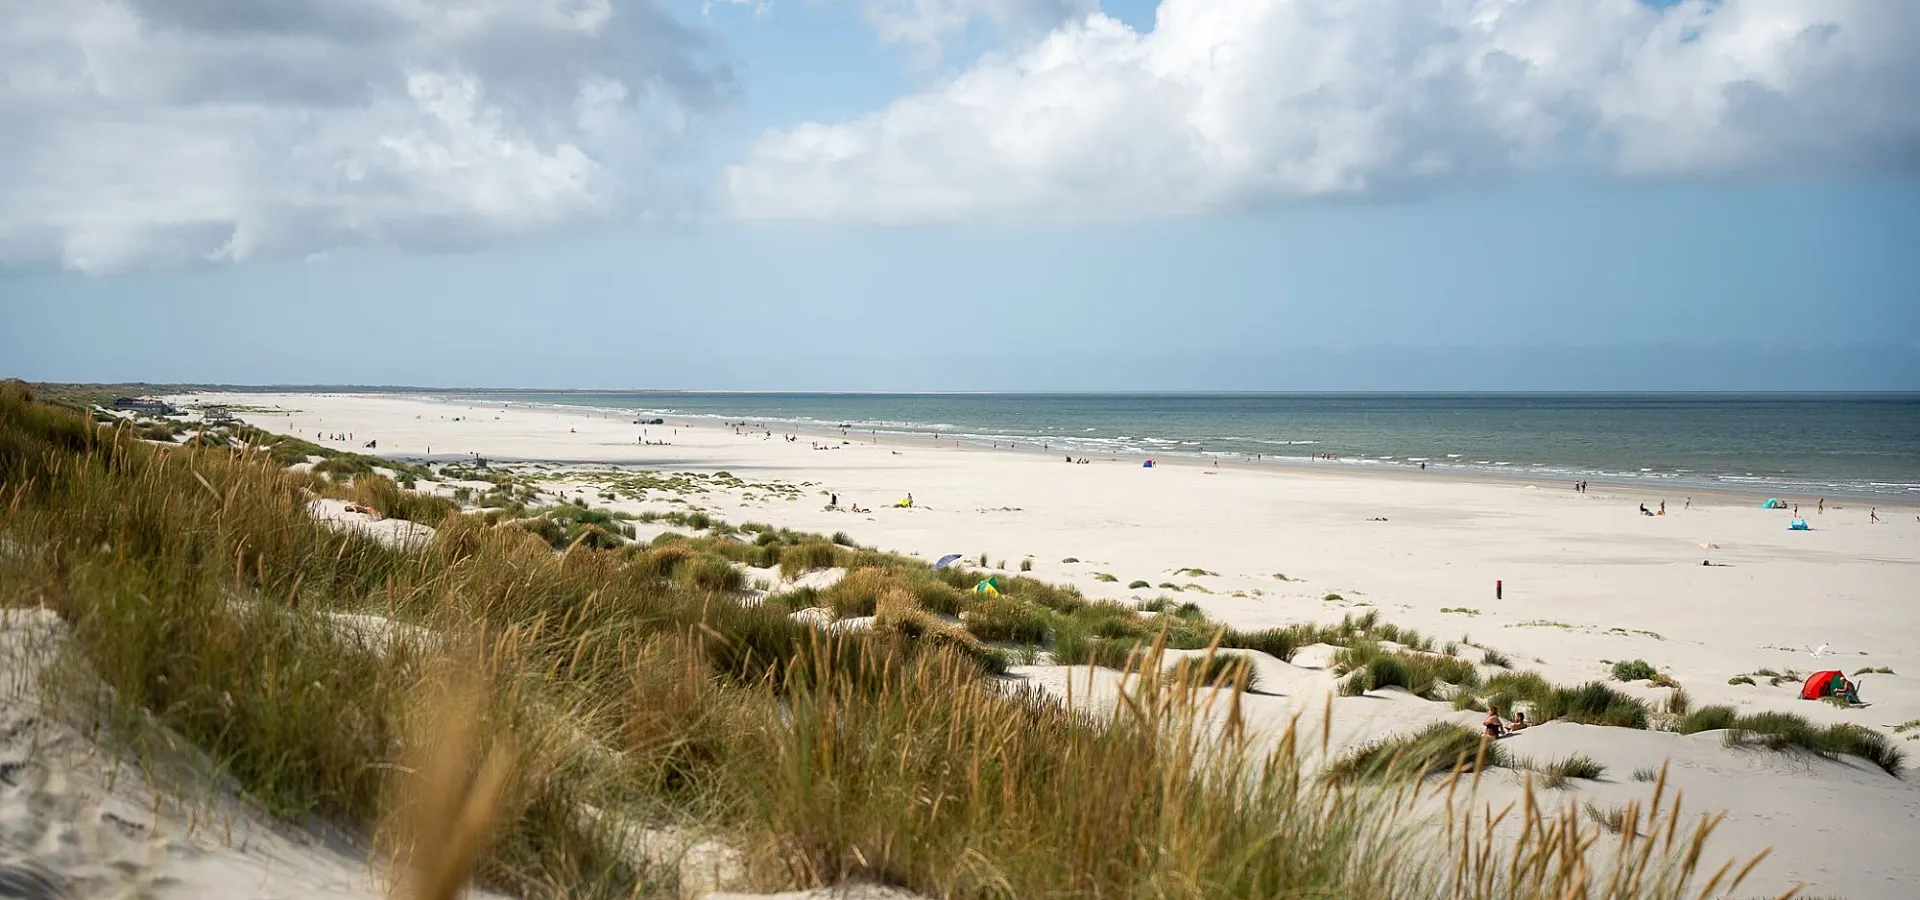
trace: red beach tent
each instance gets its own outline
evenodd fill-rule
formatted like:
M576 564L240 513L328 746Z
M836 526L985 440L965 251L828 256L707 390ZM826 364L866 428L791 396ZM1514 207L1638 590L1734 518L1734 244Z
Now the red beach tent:
M1843 677L1843 672L1839 670L1827 670L1814 673L1806 679L1799 698L1806 700L1817 700L1832 693L1831 683L1837 678Z

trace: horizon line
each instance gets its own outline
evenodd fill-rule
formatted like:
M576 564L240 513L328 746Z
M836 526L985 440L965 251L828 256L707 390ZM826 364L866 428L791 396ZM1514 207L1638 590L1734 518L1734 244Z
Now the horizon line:
M1708 395L1731 396L1876 396L1920 395L1920 388L1856 389L1620 389L1598 388L1560 389L1167 389L1141 388L1091 389L942 389L920 390L884 389L707 388L612 388L440 386L380 384L73 382L40 382L75 386L168 388L189 391L231 390L249 392L495 393L500 394L680 394L830 396L1340 396L1575 396L1584 395L1641 396Z

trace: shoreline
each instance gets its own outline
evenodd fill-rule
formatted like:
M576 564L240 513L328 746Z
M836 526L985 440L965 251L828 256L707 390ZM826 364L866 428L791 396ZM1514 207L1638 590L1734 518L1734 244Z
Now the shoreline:
M1583 479L1569 475L1515 470L1506 475L1498 469L1440 465L1426 471L1400 463L1363 464L1354 462L1277 456L1254 461L1237 454L1210 458L1188 454L1159 455L1130 451L1071 455L1101 462L1138 464L1151 457L1157 466L1182 468L1398 479L1523 488L1530 483L1542 490L1559 489L1571 492L1573 482ZM779 419L761 419L754 424L813 440L851 440L858 435L866 445L892 448L991 453L1007 452L1036 457L1069 455L1065 451L1016 442L998 448L980 440L947 436L929 431L870 430L842 435L838 429ZM1668 500L1681 505L1689 497L1733 505L1745 500L1756 506L1769 497L1814 506L1820 495L1797 495L1775 489L1647 483L1614 476L1590 476L1583 480L1612 492L1603 496L1635 502ZM429 403L544 411L560 414L579 414L607 420L626 420L641 413L594 406L483 399L464 399L436 394L393 391L362 394L339 393L332 396L411 399ZM1833 510L1877 506L1920 512L1920 493L1912 497L1845 492L1824 494ZM660 416L670 425L731 431L721 416Z

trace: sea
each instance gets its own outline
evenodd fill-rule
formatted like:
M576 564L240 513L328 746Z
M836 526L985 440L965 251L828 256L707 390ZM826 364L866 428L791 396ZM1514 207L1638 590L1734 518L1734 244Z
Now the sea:
M1278 465L1309 463L1379 469L1420 469L1526 478L1654 484L1805 497L1842 496L1920 501L1920 393L1669 394L997 393L814 393L473 391L443 394L439 397L601 410L626 415L739 422L814 432L840 430L891 435L939 435L963 443L1068 455L1220 459Z

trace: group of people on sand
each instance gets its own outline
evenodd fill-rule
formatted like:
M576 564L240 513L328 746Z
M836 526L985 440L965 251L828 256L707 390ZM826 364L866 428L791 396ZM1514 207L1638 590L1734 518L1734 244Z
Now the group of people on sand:
M830 494L830 501L827 509L837 511L840 509L837 492ZM850 502L847 511L854 513L865 513L872 511L869 509L860 507L856 502Z
M1515 709L1512 721L1503 721L1498 706L1489 706L1487 715L1483 721L1483 726L1488 738L1497 739L1511 735L1529 727L1524 711Z
M1076 458L1070 455L1066 455L1064 459L1071 464L1090 464L1090 460L1086 458Z

